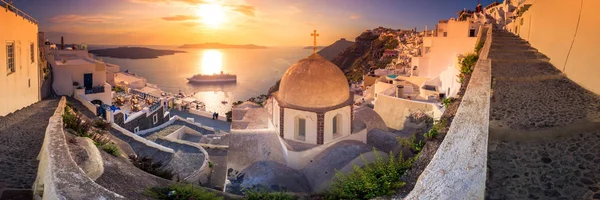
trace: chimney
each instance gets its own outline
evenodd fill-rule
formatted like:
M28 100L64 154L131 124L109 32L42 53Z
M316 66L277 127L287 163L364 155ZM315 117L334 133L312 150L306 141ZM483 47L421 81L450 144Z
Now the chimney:
M64 50L65 48L64 43L64 39L61 35L61 50Z
M399 98L403 98L404 94L404 86L402 85L397 85L396 92L396 97Z

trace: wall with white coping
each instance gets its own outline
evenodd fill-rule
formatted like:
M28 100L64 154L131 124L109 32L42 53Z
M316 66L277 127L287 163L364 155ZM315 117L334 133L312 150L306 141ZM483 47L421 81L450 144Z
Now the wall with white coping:
M600 28L597 27L600 20L600 13L596 9L600 7L600 1L594 0L572 0L568 1L560 0L545 0L543 1L535 1L530 8L509 27L514 32L527 41L535 48L550 58L550 63L566 74L569 78L585 88L597 94L600 94L600 81L597 77L600 73L600 69L597 65L597 49L600 44Z
M172 149L167 147L165 147L154 142L146 139L127 130L121 127L114 123L112 123L111 126L120 132L129 137L137 141L146 145L147 146L166 152L170 153L174 153L176 152Z
M447 134L432 159L418 179L415 186L405 199L484 199L485 195L487 155L489 127L490 93L491 79L491 61L486 59L491 43L491 31L488 31L486 41L472 75L467 89Z
M336 144L341 141L352 140L359 141L366 144L367 142L367 129L364 129L355 134L351 134L347 136L342 138L338 138L337 140L315 147L305 151L294 151L288 150L285 146L285 141L279 137L284 153L285 159L286 157L287 166L293 169L300 170L306 167L314 157L326 149Z
M85 173L75 162L72 158L67 147L67 143L63 129L62 115L66 104L66 98L63 96L54 114L50 119L46 132L42 148L38 157L39 163L37 177L34 183L33 190L36 197L40 199L125 199L124 197L105 188L97 184L91 179Z
M438 108L436 104L432 103L416 101L379 94L374 104L374 111L381 116L384 121L388 127L397 130L402 130L404 126L406 121L406 117L413 113L418 111L422 112L426 114L434 119L438 119L442 116L442 111Z

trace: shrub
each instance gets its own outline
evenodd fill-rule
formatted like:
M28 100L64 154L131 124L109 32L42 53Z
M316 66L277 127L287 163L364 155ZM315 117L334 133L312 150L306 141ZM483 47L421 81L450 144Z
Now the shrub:
M91 126L92 125L88 122L84 121L78 115L73 112L72 113L70 107L65 107L65 110L62 116L63 117L63 121L65 128L71 129L75 131L77 136L86 136Z
M104 130L109 130L111 126L111 124L110 123L100 119L97 119L93 121L93 126L99 129Z
M107 143L105 144L100 146L102 150L103 150L108 153L116 157L118 157L122 154L121 153L117 145L113 143Z
M196 187L190 184L174 184L166 187L156 187L150 188L146 190L145 194L155 199L166 200L221 200L224 198L218 196L214 193L205 190L200 187Z
M428 132L424 134L424 137L427 138L431 139L432 138L436 138L439 134L438 128L435 125L433 128L428 131Z
M450 98L452 97L448 98L444 98L442 101L443 105L444 103L445 108L448 108L449 104L451 104L454 100L454 98Z
M366 165L362 168L355 166L353 171L347 174L336 172L336 174L329 191L325 193L325 199L369 199L381 196L394 194L397 189L404 187L405 183L400 181L400 177L404 175L406 171L410 169L417 156L405 160L400 153L398 158L391 153L389 159L385 160L376 154L376 159L373 163Z
M464 74L471 74L473 71L473 69L478 59L478 55L476 54L467 54L462 60L460 64L461 66L461 73Z
M129 157L133 165L142 170L154 175L165 179L172 180L175 175L172 170L173 169L163 169L163 163L159 161L158 162L154 162L152 158L145 156L140 158L140 157L133 155Z
M416 136L414 133L410 138L406 139L401 137L397 137L398 142L403 146L409 147L414 153L419 153L422 149L424 147L424 143L421 139L419 142L416 142Z
M214 168L214 163L209 161L208 163L209 167L210 168Z
M265 187L260 187L256 188L248 189L244 190L247 200L293 200L298 199L297 197L291 194L283 192L269 192L267 188Z
M119 86L116 86L113 90L116 92L124 92L125 91L123 87Z

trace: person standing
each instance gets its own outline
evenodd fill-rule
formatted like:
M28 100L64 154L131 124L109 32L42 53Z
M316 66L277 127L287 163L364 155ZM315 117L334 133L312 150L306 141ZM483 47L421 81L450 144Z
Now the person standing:
M216 118L218 121L218 118L219 114L217 112L216 114Z

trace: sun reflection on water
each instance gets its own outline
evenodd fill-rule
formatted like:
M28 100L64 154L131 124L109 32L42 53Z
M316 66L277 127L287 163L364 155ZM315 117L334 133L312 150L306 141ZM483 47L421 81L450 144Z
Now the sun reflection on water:
M206 50L203 52L201 66L201 70L200 70L202 74L214 74L222 72L223 58L222 52L218 50L214 50L210 49L212 50Z

